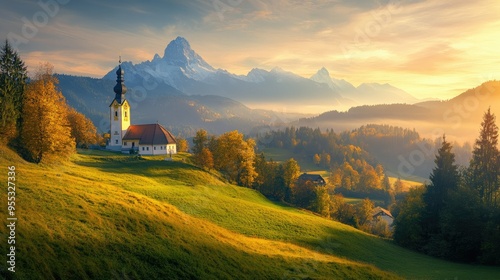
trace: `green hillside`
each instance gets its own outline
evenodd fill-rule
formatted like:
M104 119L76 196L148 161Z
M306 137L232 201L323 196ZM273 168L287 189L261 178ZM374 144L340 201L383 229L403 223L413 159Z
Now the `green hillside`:
M72 157L71 162L59 165L47 166L26 163L11 151L0 147L0 164L7 174L7 166L16 165L16 212L18 219L16 231L16 279L384 279L399 278L422 279L496 279L500 272L499 268L464 265L441 261L403 249L387 241L364 233L347 226L271 202L255 191L227 184L215 176L186 163L185 156L179 156L168 162L157 156L143 159L103 152L83 151ZM6 278L12 276L3 265L1 275ZM6 226L0 228L1 236L7 236ZM4 205L7 198L5 191L0 194ZM2 209L0 218L6 222L6 212ZM7 251L5 239L2 243L2 253Z

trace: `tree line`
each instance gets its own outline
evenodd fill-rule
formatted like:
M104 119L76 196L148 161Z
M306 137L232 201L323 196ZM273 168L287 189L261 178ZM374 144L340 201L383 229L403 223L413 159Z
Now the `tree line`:
M489 109L484 115L479 136L475 142L471 159L468 167L461 167L456 164L455 155L452 150L452 145L444 137L435 159L435 166L430 176L430 184L419 188L412 189L404 199L396 207L397 216L395 222L394 240L401 245L434 256L461 262L492 264L500 265L500 154L498 148L498 128L495 122L495 115Z
M37 163L48 162L65 158L74 153L76 147L86 147L102 140L92 122L82 114L67 105L63 95L57 88L58 81L53 74L53 67L48 63L40 64L30 79L27 68L17 52L13 50L7 40L0 51L0 141L4 144L8 144L16 150L27 160Z

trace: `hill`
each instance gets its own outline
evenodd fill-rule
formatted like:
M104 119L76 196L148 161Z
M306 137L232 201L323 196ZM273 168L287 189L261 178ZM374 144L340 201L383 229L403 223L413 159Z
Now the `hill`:
M345 112L333 111L326 112L316 117L301 119L297 124L311 127L332 128L337 131L350 130L366 124L386 124L408 128L414 128L425 137L434 139L446 134L448 139L460 141L473 141L477 136L478 128L485 111L490 107L493 113L500 116L500 81L488 81L477 87L466 91L454 98L446 101L429 101L413 104L386 104L354 107Z
M217 175L203 171L187 163L189 159L180 155L170 162L157 157L143 159L105 152L81 151L68 162L56 166L36 165L25 162L9 150L0 147L0 165L6 166L16 165L16 211L19 223L16 232L16 279L334 279L459 278L495 279L500 271L498 268L470 266L441 261L400 248L387 241L364 233L347 226L269 201L253 190L230 185L220 180ZM2 227L0 231L5 237L8 228ZM1 200L6 202L6 193L2 191ZM1 275L8 278L7 273L2 267ZM6 213L2 211L1 218L6 221Z

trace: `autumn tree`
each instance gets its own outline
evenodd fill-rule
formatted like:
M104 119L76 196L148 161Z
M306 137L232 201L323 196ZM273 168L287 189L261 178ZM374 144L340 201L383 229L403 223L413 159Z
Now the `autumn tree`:
M318 154L314 154L313 159L313 161L315 165L319 166L319 165L321 161L321 156Z
M326 168L328 168L330 166L331 158L330 154L323 152L321 155L321 164Z
M362 191L366 191L370 189L379 189L381 185L380 177L379 176L375 170L371 165L365 165L361 174L357 189L357 190Z
M294 185L293 189L293 203L298 206L304 208L315 211L314 203L316 202L316 198L315 185L312 181L308 180L300 180Z
M300 167L298 163L294 158L289 158L284 164L284 182L286 186L292 188L295 183L300 175Z
M189 149L189 145L187 140L183 138L179 137L176 138L177 150L179 152L187 152Z
M358 172L347 162L344 162L342 166L341 167L341 182L340 186L348 190L354 189L358 184L360 180L360 176Z
M252 186L254 180L257 176L254 165L255 152L254 151L255 142L251 139L245 140L242 134L236 130L223 134L214 141L212 150L214 161L214 167L228 176L229 180L248 187Z
M21 112L22 108L23 95L26 87L28 77L27 74L27 69L24 63L16 52L12 48L7 40L0 51L0 137L8 141L16 137L18 130L21 124L22 116Z
M315 212L321 215L321 216L329 218L330 216L330 196L328 192L328 189L322 186L315 186L314 191L315 197L313 202L312 209Z
M371 222L372 218L372 213L374 208L374 204L370 199L366 198L360 203L356 206L356 215L359 227L366 231L368 228L368 224Z
M335 220L340 222L346 224L353 226L357 226L356 211L354 207L350 204L346 203L345 200L341 194L336 194L331 196L330 203L330 217Z
M67 107L63 95L55 88L58 82L52 73L53 67L48 63L40 65L33 79L28 85L24 95L22 111L23 119L21 130L21 141L26 157L30 160L37 163L44 161L50 161L57 158L66 157L75 151L75 142L71 135L71 128L68 121Z
M393 189L395 193L395 194L399 194L403 192L404 188L404 184L400 178L396 178L398 179L394 182L393 187Z
M197 158L198 162L199 166L205 169L210 170L214 167L214 162L212 153L207 147L203 147Z
M89 119L84 115L76 111L74 108L68 107L67 116L71 130L71 137L75 139L76 146L79 147L86 148L92 144L97 143L98 139L97 129L96 128L90 119Z

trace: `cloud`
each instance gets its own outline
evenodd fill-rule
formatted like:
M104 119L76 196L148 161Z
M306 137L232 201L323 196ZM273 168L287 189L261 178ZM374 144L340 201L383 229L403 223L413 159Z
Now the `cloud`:
M460 62L464 52L455 49L446 44L436 44L428 47L415 53L408 55L408 60L396 67L403 71L413 72L423 74L431 75L454 71L457 71L456 64Z
M346 79L352 83L371 82L387 82L397 85L410 92L432 92L443 87L454 88L468 88L477 85L477 76L496 74L500 59L497 54L500 44L497 39L500 35L500 3L496 1L480 0L473 2L462 0L447 1L413 0L398 1L330 0L305 1L291 0L202 0L190 1L176 0L154 1L117 0L107 1L69 1L27 44L19 48L20 53L30 67L36 65L39 58L54 63L56 71L99 77L103 75L116 65L116 58L119 54L126 60L136 63L152 58L155 53L162 54L168 42L178 36L186 37L197 52L215 67L239 74L244 74L256 67L268 69L278 66L306 77L310 76L323 66L327 67L333 76ZM0 35L5 38L9 32L20 32L23 25L22 17L30 18L41 9L36 1L8 1L4 9L0 10ZM422 85L422 80L429 81L429 85ZM227 6L217 6L213 3L221 3Z

